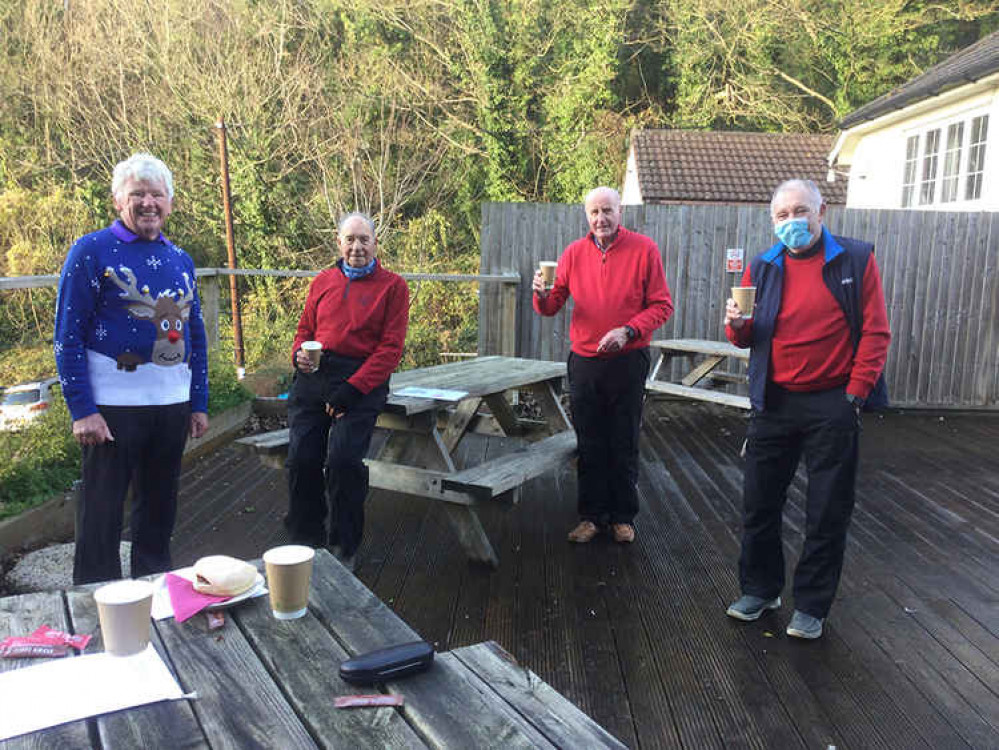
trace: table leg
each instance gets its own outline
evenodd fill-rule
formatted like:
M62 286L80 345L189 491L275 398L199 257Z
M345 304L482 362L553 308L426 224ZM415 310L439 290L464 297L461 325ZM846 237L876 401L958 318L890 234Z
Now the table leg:
M488 395L484 399L490 408L491 412L503 431L508 436L516 436L520 434L521 430L521 425L512 407L507 401L504 393L499 393Z
M726 358L723 356L708 356L705 360L691 370L681 381L682 385L690 387L694 385L706 376Z
M548 433L552 435L573 428L560 402L553 389L551 380L539 383L531 384L530 389L536 400L547 423Z
M446 502L445 511L463 549L470 560L487 564L493 567L498 567L498 558L472 505L462 505ZM422 459L428 469L436 469L454 474L455 467L446 444L435 426L430 431L425 437L426 441Z
M453 453L467 431L469 424L476 414L478 409L482 402L482 398L469 398L459 403L449 418L442 437L445 448L449 454Z

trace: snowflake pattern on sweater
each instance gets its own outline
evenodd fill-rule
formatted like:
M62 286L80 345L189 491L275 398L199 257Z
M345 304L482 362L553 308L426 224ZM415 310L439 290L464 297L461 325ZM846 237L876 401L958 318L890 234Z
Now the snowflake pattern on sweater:
M192 258L161 235L157 241L147 241L133 234L121 222L78 239L70 250L61 273L57 305L54 350L64 395L74 420L96 413L98 405L161 405L190 401L192 411L207 411L207 347Z

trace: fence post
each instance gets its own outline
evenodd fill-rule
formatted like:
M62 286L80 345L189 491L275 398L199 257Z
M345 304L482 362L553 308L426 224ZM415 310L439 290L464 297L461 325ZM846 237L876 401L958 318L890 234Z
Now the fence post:
M499 341L500 355L512 357L516 356L517 340L517 312L520 283L516 281L511 283L502 283L500 294L500 320Z
M198 290L205 329L208 349L211 350L217 347L219 343L220 277L216 272L209 275L201 276Z

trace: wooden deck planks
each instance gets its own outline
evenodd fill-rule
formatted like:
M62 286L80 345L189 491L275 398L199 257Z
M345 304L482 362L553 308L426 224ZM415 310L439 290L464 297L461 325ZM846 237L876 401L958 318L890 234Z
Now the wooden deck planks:
M987 416L892 415L866 418L858 496L841 589L822 640L813 644L790 643L783 633L792 605L749 625L724 617L724 607L736 594L742 466L738 453L746 427L743 414L705 404L650 401L644 424L639 488L642 505L636 544L619 547L604 536L585 546L569 545L564 536L575 521L575 472L569 464L526 484L517 507L502 501L482 507L482 521L503 562L495 572L467 564L438 503L375 491L368 500L365 543L359 556L358 576L422 635L445 650L493 639L607 729L630 748L723 747L994 747L999 745L999 528L999 473L992 467L999 419ZM185 475L184 504L188 482L196 482L202 502L229 509L230 522L212 535L191 536L189 541L226 543L241 523L262 546L268 543L267 528L285 509L283 474L270 470L270 480L256 479L224 450L215 456L221 468ZM793 565L802 540L804 475L800 471L790 490L785 524L786 558ZM458 466L480 463L518 444L471 435L455 458ZM246 476L246 492L212 491L210 476ZM179 537L175 542L177 558L194 554ZM256 513L230 515L244 502Z

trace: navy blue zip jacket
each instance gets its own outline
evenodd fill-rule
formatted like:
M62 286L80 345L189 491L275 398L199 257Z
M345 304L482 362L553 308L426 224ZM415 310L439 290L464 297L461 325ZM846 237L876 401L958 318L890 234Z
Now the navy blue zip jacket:
M750 268L750 277L757 290L753 321L751 355L749 365L749 396L753 409L764 412L766 386L770 365L771 347L775 324L781 303L784 257L787 250L782 243L778 242L769 249L752 260ZM874 248L872 244L844 237L833 236L823 225L824 263L822 273L825 284L842 309L850 329L855 352L860 341L863 323L862 281ZM882 371L865 402L865 410L879 410L888 407L887 389Z

